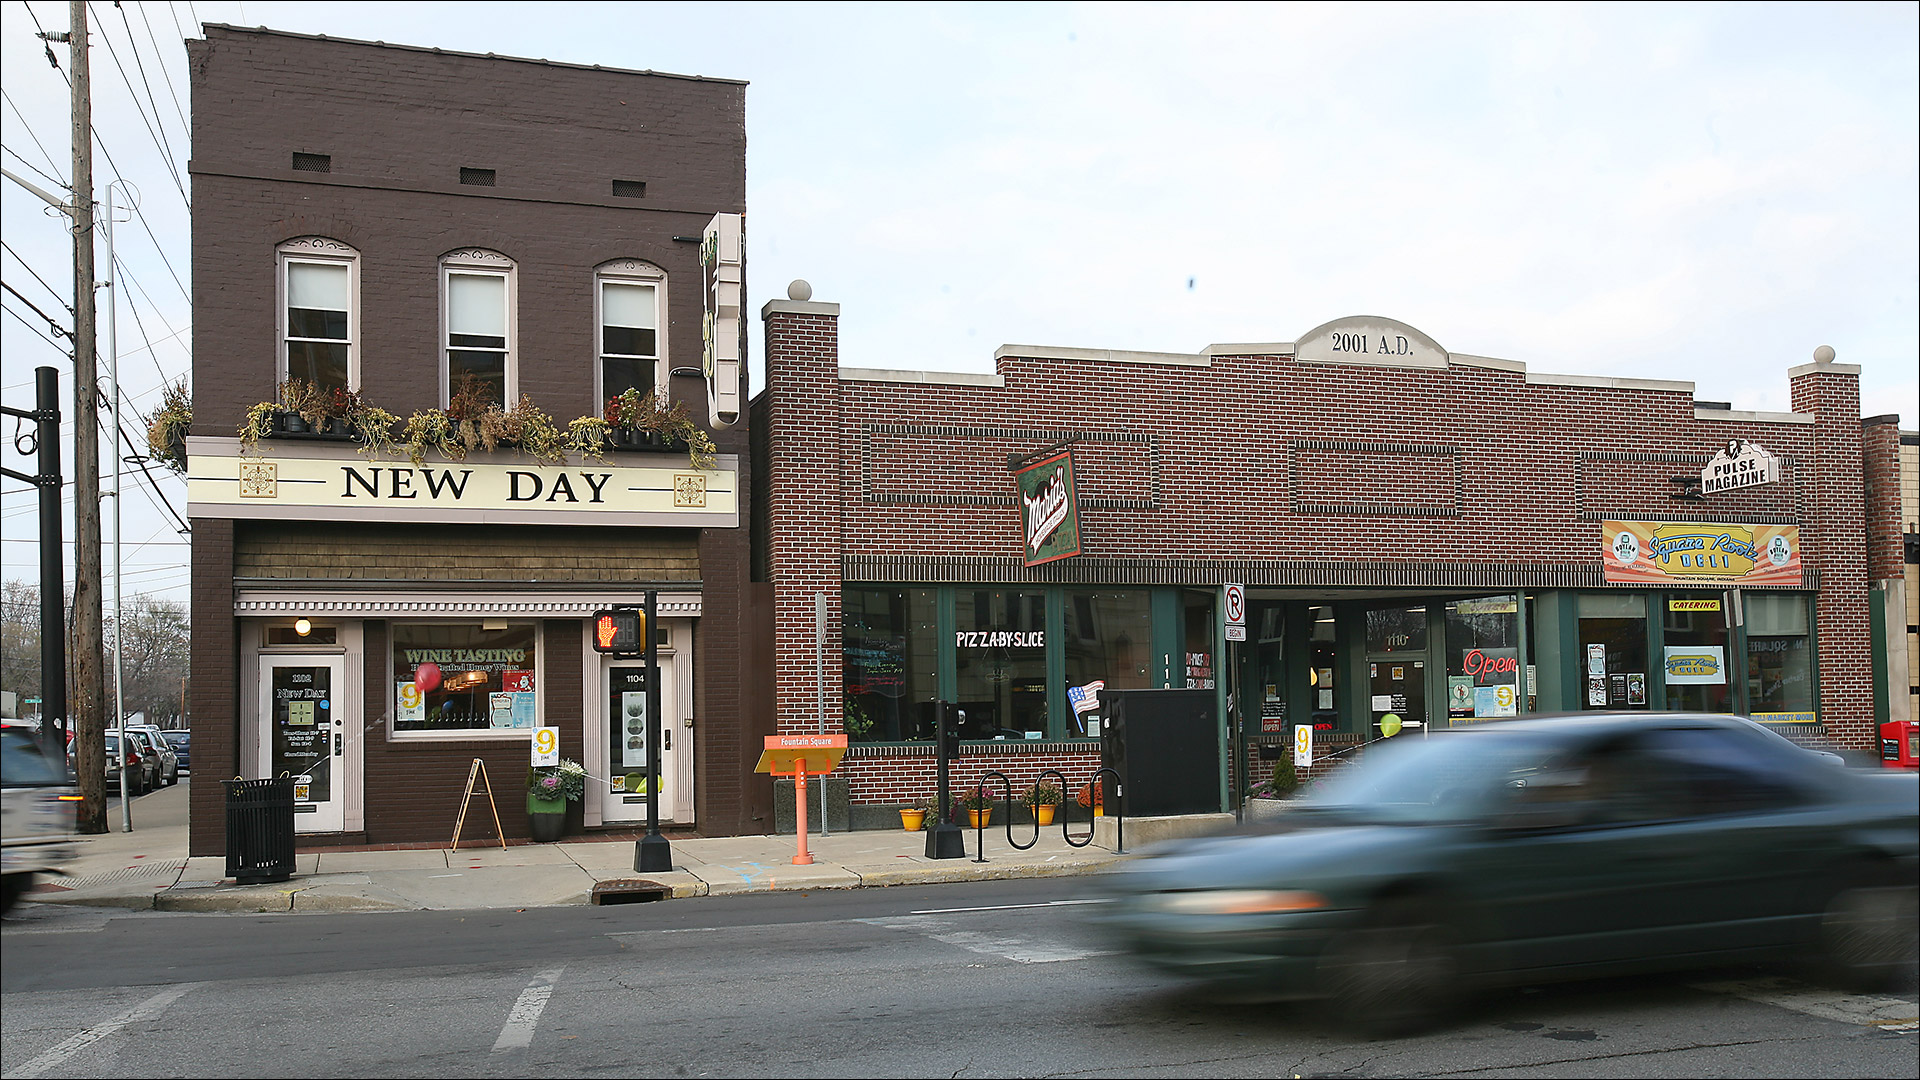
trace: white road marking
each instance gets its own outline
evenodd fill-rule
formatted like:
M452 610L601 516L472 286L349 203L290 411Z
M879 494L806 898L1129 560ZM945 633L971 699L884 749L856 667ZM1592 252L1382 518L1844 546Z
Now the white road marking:
M856 920L870 925L919 933L941 942L982 954L996 956L1022 963L1047 963L1078 960L1113 954L1111 950L1092 950L1055 943L1039 943L1015 937L999 937L980 932L958 929L952 920L912 916Z
M513 1049L523 1049L530 1046L536 1026L552 993L553 985L566 969L562 967L536 974L531 982L519 995L492 1049L496 1053Z
M909 915L922 915L1011 910L1099 904L1111 902L1103 898L1092 898L1088 899L1062 900L1036 903L940 909L926 909L910 911Z
M95 1043L116 1033L128 1025L152 1020L183 995L204 984L196 982L174 985L148 998L114 1018L77 1033L21 1066L4 1074L6 1079L35 1077L62 1065Z
M1776 977L1692 984L1698 989L1728 994L1821 1018L1893 1032L1914 1032L1920 1029L1920 1009L1914 1002L1894 997L1854 994L1806 985L1790 978Z

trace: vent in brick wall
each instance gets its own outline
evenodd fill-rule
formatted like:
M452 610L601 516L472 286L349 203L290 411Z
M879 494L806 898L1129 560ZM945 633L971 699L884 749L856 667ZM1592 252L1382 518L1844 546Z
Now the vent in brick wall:
M644 181L613 179L612 184L612 194L617 197L634 198L644 198L646 191L646 185Z
M460 183L464 185L485 186L491 187L496 185L496 172L492 169L462 167L459 171Z
M292 170L319 173L329 173L331 166L331 155L311 153L295 152L292 155Z

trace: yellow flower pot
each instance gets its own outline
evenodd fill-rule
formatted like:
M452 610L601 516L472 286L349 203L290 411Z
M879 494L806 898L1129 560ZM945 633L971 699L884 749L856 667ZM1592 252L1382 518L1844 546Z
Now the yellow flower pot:
M924 824L925 810L918 808L902 808L900 812L903 828L908 832L920 831Z

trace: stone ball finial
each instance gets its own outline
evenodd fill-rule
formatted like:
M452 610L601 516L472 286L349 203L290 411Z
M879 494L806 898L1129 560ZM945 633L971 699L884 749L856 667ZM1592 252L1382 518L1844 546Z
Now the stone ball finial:
M812 295L811 285L805 279L795 279L789 285L787 291L788 298L793 301L802 302L810 300Z
M1813 358L1816 363L1824 364L1833 363L1836 354L1834 349L1827 345L1821 345L1814 350Z

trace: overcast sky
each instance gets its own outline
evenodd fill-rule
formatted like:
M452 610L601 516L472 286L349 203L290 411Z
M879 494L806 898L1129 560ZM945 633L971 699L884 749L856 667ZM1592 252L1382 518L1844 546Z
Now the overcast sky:
M1285 342L1334 317L1374 313L1412 323L1453 351L1524 361L1532 371L1694 380L1698 397L1766 411L1790 408L1786 371L1824 343L1863 369L1864 413L1899 413L1914 428L1920 331L1920 74L1916 5L846 5L141 3L95 4L94 73L97 189L119 173L137 188L141 215L120 225L115 242L128 272L119 319L124 391L135 408L152 408L162 379L190 371L186 173L188 100L181 39L201 21L747 80L749 300L755 315L751 390L762 389L757 309L800 276L841 309L842 360L847 366L992 371L994 348L1009 343L1193 352L1215 342ZM66 2L6 0L0 7L5 167L46 187L69 171L67 87L33 33L67 28ZM63 320L71 273L66 235L34 197L4 184L4 255L4 401L30 408L34 365L67 363L33 331L48 329L27 303ZM185 485L167 473L157 492L128 479L126 587L185 597L187 548L157 506L162 497L184 513ZM0 484L5 576L37 580L34 495L12 479ZM6 439L5 464L32 472Z

